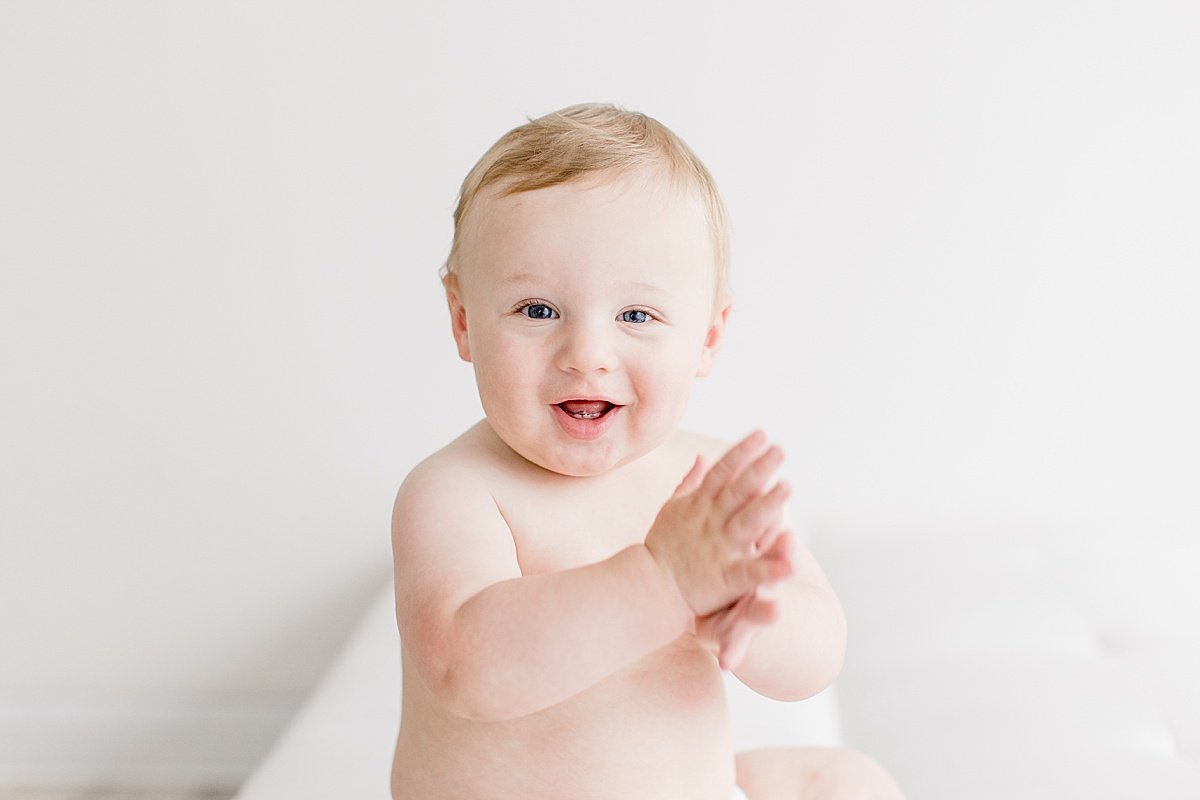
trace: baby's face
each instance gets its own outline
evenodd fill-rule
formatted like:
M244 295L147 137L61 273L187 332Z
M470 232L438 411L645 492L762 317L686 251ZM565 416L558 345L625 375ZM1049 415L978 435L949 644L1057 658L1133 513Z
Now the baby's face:
M694 377L706 373L720 341L729 307L713 312L714 276L711 240L700 199L679 194L660 181L605 183L593 180L563 184L497 199L492 194L482 199L463 245L459 276L446 284L459 354L474 365L481 401L491 427L517 454L549 470L571 476L597 476L651 452L670 435L683 415Z

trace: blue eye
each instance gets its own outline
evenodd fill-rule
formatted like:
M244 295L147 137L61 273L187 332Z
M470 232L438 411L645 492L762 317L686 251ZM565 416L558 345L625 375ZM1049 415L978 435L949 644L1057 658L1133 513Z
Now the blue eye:
M546 304L536 302L532 302L523 306L519 310L521 313L529 318L539 320L551 319L556 316L555 312Z
M623 312L621 316L622 321L634 323L644 323L650 321L651 317L647 312L636 309Z

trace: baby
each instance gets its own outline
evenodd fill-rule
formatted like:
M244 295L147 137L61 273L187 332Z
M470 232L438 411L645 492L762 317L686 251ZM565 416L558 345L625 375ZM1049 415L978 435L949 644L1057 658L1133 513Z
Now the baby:
M394 800L589 799L691 800L901 797L882 767L856 751L833 748L764 749L734 755L721 669L766 697L795 702L820 692L840 671L846 636L843 611L823 572L789 529L787 483L774 479L784 456L759 430L734 445L678 429L694 378L710 371L730 315L727 217L709 172L681 140L654 119L609 105L582 104L535 119L503 136L468 174L462 186L443 280L458 354L473 365L485 418L413 469L397 493L393 517L397 618L402 645L403 709L390 786Z

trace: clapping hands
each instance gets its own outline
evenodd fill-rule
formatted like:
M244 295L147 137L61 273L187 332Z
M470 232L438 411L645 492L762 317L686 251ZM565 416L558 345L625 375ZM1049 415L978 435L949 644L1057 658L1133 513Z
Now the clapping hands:
M769 444L758 430L735 445L710 468L700 456L664 507L646 539L646 545L675 578L682 595L696 614L695 625L697 639L717 657L722 669L734 669L742 660L755 633L778 617L779 609L770 586L792 574L792 533L785 529L785 504L791 492L786 483L768 484L784 457L780 448Z

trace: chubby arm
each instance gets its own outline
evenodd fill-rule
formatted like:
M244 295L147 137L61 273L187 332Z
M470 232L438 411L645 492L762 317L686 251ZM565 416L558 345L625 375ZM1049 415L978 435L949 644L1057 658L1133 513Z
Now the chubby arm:
M836 678L843 664L846 644L846 622L843 608L819 565L793 534L791 556L794 574L772 585L766 594L775 600L776 612L773 621L756 629L741 661L732 671L740 681L761 695L784 701L798 701L817 694ZM782 530L791 530L790 516L785 505L783 511Z
M499 721L531 714L572 697L644 655L675 640L688 630L693 614L673 582L644 545L631 546L603 561L556 573L522 576L510 531L490 494L458 469L427 462L415 469L399 490L393 512L392 536L397 588L397 616L402 641L432 693L451 712L476 721Z

